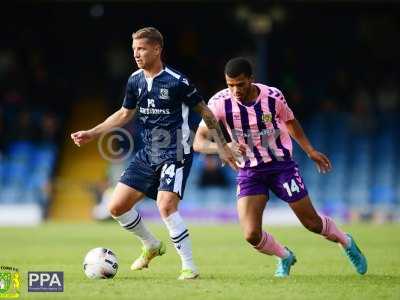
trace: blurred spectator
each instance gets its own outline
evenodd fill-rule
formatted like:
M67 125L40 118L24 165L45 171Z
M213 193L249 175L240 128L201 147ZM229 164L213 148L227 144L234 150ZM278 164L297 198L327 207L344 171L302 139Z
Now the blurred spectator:
M58 134L59 124L58 120L55 115L54 113L49 112L45 112L41 118L41 125L40 136L39 138L42 142L55 143Z
M200 172L200 176L198 184L199 189L201 192L202 197L198 200L203 207L207 207L211 209L218 207L223 207L234 199L230 199L231 192L229 189L229 184L227 176L224 172L224 168L221 168L221 164L218 156L214 155L206 155L203 162L204 164Z
M229 185L220 165L220 161L218 157L213 155L205 155L204 158L204 166L201 173L199 184L200 188L218 187L223 188Z

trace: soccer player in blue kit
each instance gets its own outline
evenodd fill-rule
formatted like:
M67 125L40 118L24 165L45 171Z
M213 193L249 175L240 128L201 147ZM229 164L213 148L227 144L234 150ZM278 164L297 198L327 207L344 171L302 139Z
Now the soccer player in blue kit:
M140 270L147 267L152 258L165 254L166 249L165 244L159 240L147 229L140 215L134 207L145 195L156 200L159 211L182 262L182 270L178 280L193 279L200 275L193 259L191 242L188 230L178 211L178 202L182 199L186 181L192 164L193 149L191 144L197 124L193 124L191 117L193 112L199 113L210 130L214 130L220 139L219 154L222 160L237 171L237 165L233 154L227 145L222 132L212 112L205 103L197 90L185 76L163 64L161 57L163 46L163 37L159 31L152 27L145 27L132 34L133 41L132 46L135 60L139 69L131 75L127 83L125 96L122 107L103 122L92 129L73 133L71 137L79 147L114 128L123 126L131 120L136 114L143 127L142 135L144 147L138 151L116 186L108 207L111 214L123 228L135 234L143 244L142 254L131 265L131 270Z

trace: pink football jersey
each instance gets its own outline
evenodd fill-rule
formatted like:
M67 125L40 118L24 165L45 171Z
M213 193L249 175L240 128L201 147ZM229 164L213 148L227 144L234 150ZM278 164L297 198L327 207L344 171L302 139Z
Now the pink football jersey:
M255 84L260 90L260 94L254 103L249 106L244 105L230 95L229 89L222 90L215 94L210 100L208 105L216 117L218 121L222 122L233 140L246 146L246 155L243 160L239 165L241 167L253 167L263 162L287 160L291 159L292 151L292 143L285 122L294 118L293 111L289 108L281 91L276 88L257 83Z

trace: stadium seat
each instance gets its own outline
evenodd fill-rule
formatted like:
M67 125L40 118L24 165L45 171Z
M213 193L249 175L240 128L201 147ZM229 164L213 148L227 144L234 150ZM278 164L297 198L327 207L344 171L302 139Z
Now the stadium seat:
M17 141L9 145L6 154L7 158L3 158L0 164L0 203L30 203L34 202L43 204L47 201L46 196L43 191L45 186L50 180L55 166L56 152L56 148L54 144L34 145L33 143L24 141Z

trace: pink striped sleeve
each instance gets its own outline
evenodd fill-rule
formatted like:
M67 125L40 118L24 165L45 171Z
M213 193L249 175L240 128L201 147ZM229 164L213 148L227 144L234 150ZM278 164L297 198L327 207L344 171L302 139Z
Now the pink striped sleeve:
M208 106L213 113L218 122L219 121L223 119L224 112L222 106L219 104L221 104L219 100L211 98L208 103Z
M293 112L288 105L282 92L276 89L279 93L279 96L277 97L276 98L277 114L281 120L285 122L290 120L294 119L294 115Z
M209 100L208 105L208 106L214 115L217 121L221 121L224 122L225 110L224 112L223 100L221 100L218 94L216 94ZM205 127L206 125L204 121L205 120L202 120L199 125L200 126Z

